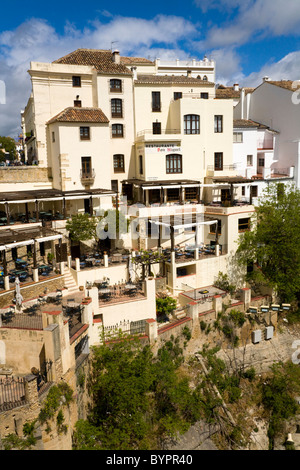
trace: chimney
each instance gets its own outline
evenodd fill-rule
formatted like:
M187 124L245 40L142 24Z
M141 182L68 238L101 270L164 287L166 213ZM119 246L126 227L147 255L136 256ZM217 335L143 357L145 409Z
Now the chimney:
M131 70L133 74L133 79L136 80L137 80L137 67L131 67Z
M263 77L263 82L269 81L271 79L267 76Z
M120 52L117 50L115 50L112 54L112 59L114 63L119 64L120 64Z
M237 83L233 85L234 92L235 91L239 91L239 83L238 85Z

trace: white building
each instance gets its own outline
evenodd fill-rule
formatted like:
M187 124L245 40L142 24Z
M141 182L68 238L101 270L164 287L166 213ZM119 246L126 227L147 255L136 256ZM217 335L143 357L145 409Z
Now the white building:
M289 179L293 177L298 187L300 186L300 154L299 149L300 133L298 124L300 116L300 109L297 98L298 95L296 91L297 87L295 83L287 80L277 81L272 81L266 77L260 85L251 94L242 93L240 101L234 110L234 119L252 120L267 128L266 138L262 142L259 149L259 158L264 159L264 170L267 176L277 175L283 179ZM273 149L273 153L267 148L269 145L269 136L271 128L277 132L276 139L276 143Z

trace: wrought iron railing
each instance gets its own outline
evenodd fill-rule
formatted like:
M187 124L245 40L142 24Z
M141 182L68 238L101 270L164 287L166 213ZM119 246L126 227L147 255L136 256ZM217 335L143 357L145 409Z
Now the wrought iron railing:
M81 179L94 179L95 177L95 170L93 169L89 170L91 171L86 171L82 170L80 171L80 175Z
M0 378L0 412L7 411L26 404L25 382L25 378L15 377L6 377L4 378Z

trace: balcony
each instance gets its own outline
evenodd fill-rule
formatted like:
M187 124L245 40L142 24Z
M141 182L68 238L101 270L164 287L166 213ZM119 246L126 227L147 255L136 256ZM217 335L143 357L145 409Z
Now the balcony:
M89 171L81 170L80 173L80 178L83 185L90 185L94 184L95 176L95 171L96 170L92 169Z
M231 172L236 172L237 168L237 166L235 165L223 165L219 168L217 168L213 165L208 165L207 168L207 176L213 176L221 174L222 176L227 175L231 175Z
M181 140L181 130L179 129L161 129L160 133L155 133L154 134L153 129L145 129L139 132L138 131L136 140L140 142L143 141L174 141L174 136L176 136L176 140Z

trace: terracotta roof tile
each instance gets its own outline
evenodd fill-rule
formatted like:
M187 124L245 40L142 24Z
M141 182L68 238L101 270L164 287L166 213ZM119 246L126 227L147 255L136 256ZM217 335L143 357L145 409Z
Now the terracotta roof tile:
M113 61L113 56L110 50L82 49L77 49L77 50L53 62L57 64L79 65L94 66L99 73L128 75L131 77L132 73L120 60L119 64Z
M245 90L245 94L251 93L256 89L254 88L247 87L243 88L240 88L237 90L234 89L234 87L227 87L220 85L216 90L216 98L219 99L239 99L241 94L241 90L243 89Z
M297 86L295 87L293 87L293 85L295 82L291 80L285 80L277 81L267 80L266 83L269 83L279 87L282 88L289 90L294 92L297 88Z
M203 86L214 87L214 83L185 75L178 76L172 75L154 75L147 74L143 75L138 75L135 81L136 84L147 84L145 83L154 84L192 84L195 86Z
M270 131L274 133L278 133L278 131L272 129L266 125L265 125L261 123L250 120L242 119L234 119L233 122L233 128L250 128L265 129Z
M69 107L64 110L47 122L48 125L54 122L74 122L95 123L109 123L109 120L100 108L87 108Z
M148 59L139 57L129 57L121 56L120 59L121 63L125 65L138 64L145 64L154 65L154 62Z

